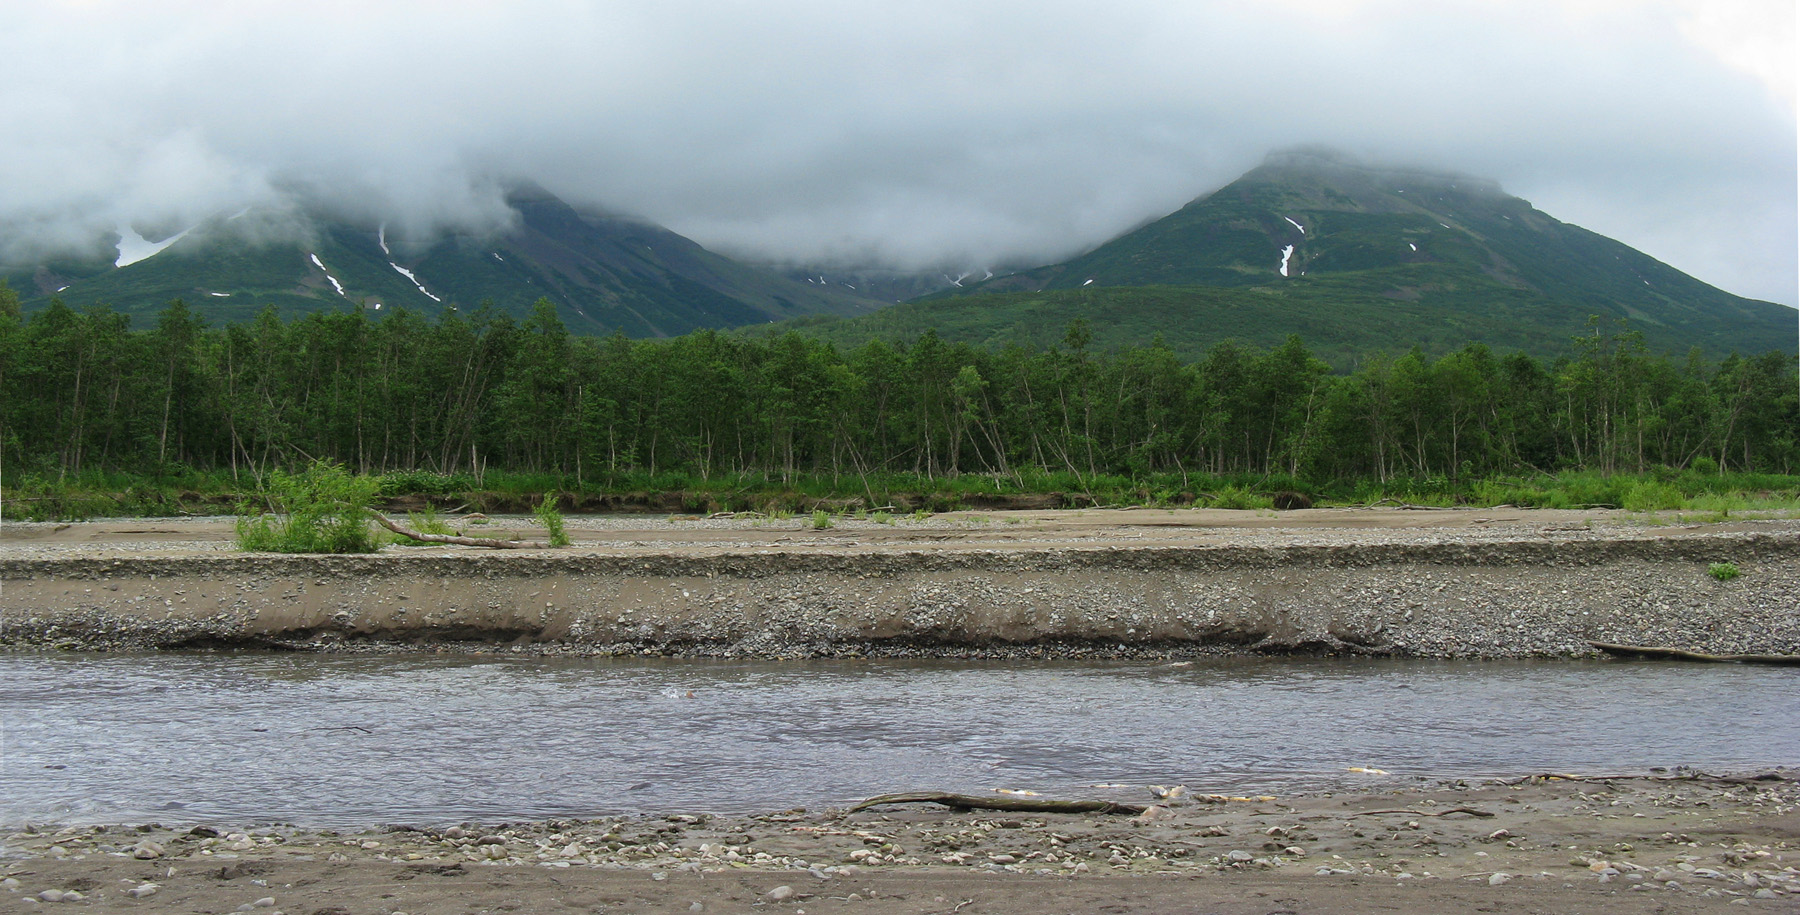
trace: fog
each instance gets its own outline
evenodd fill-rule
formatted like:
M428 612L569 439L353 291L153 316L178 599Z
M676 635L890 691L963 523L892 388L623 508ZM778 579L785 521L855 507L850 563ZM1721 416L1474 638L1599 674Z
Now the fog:
M1372 160L1489 176L1552 215L1610 235L1734 293L1796 305L1795 11L1787 0L1332 2L923 2L889 5L824 2L314 2L24 2L9 4L0 33L0 93L12 132L0 146L0 256L13 262L104 243L121 222L171 232L208 216L315 196L418 242L445 228L492 229L510 219L501 188L531 178L572 201L642 215L726 253L763 261L917 268L1045 262L1080 251L1230 181L1275 148L1317 142Z

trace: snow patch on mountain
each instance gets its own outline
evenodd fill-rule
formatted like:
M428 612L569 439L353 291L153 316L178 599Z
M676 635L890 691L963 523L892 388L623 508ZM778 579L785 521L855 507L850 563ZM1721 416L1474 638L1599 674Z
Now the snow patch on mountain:
M1304 227L1291 217L1284 217L1284 219L1296 228L1304 237L1305 231Z
M193 230L192 226L159 242L152 242L146 239L128 224L121 223L117 230L121 240L117 243L118 256L114 265L121 268L156 255L178 241Z
M419 290L422 293L433 300L441 303L442 299L438 296L430 292L414 274L413 272L401 266L396 263L390 262L391 267L411 281Z
M1289 276L1289 264L1291 257L1295 250L1295 245L1287 245L1282 250L1282 258L1278 270L1280 275L1284 277Z
M319 272L325 274L325 278L331 281L331 288L336 289L338 295L344 296L346 299L350 297L344 293L344 284L339 282L337 277L331 275L331 271L325 268L325 262L319 259L317 254L306 255L312 258L313 266L319 268Z

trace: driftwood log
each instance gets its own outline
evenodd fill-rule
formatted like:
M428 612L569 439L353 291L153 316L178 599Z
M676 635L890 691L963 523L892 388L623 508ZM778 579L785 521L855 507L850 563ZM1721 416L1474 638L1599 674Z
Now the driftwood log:
M534 549L549 548L553 545L544 541L518 541L422 533L401 525L379 512L371 510L370 514L379 525L395 533L421 542L438 543L498 549Z
M1589 641L1589 646L1615 656L1629 658L1676 660L1707 663L1738 663L1788 665L1800 665L1800 655L1767 655L1745 654L1715 655L1680 649L1626 645Z
M1023 813L1106 813L1136 815L1145 812L1145 806L1100 800L1061 800L1019 797L998 797L976 796L937 792L914 792L882 795L867 799L849 808L847 812L852 813L883 805L935 803L961 810L979 809Z

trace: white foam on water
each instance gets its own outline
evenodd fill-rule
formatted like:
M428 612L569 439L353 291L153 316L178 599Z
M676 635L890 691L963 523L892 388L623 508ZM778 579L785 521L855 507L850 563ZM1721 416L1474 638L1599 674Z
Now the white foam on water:
M118 256L115 262L116 267L124 267L156 255L178 241L196 227L192 226L159 242L150 242L128 224L122 223L117 228L120 239L117 246Z
M1290 217L1284 217L1285 219L1304 235L1305 231L1304 227L1292 218Z
M1289 261L1295 249L1295 245L1288 245L1283 248L1281 262L1278 269L1281 276L1289 276Z
M441 303L442 299L428 290L426 288L411 271L395 263L390 262L390 266L398 272L407 278L425 295L433 300Z

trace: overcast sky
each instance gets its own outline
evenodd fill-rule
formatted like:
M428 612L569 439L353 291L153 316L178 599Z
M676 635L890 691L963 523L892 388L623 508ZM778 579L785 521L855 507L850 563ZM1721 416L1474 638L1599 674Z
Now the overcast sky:
M1318 142L1376 160L1490 176L1552 215L1619 239L1731 292L1791 304L1797 302L1795 16L1793 0L1344 0L1086 0L928 0L924 2L489 0L213 0L7 0L0 10L0 103L9 129L0 147L0 225L10 252L93 241L123 220L177 225L310 187L419 235L445 225L490 226L506 218L496 183L529 176L572 200L643 215L725 252L764 259L922 267L1047 261L1075 253L1231 180L1273 148Z

